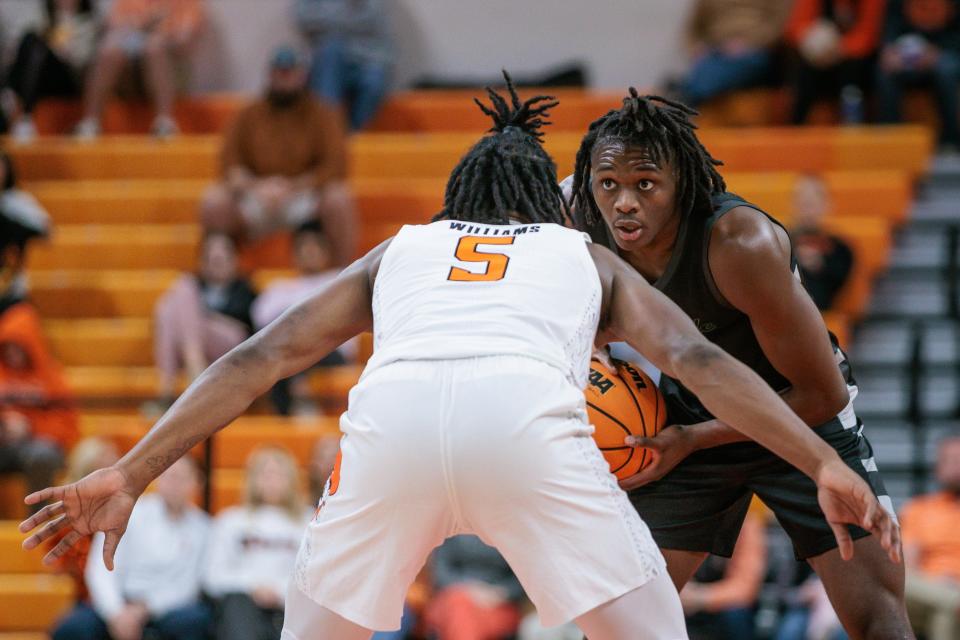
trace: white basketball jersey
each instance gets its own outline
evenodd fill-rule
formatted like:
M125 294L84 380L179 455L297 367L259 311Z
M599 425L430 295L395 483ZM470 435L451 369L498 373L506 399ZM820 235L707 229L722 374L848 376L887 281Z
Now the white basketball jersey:
M598 272L587 248L585 234L554 224L490 225L456 221L443 221L425 225L403 227L385 252L375 282L373 297L374 329L374 352L365 372L398 360L441 360L500 355L517 355L535 358L557 367L578 387L584 388L598 322L602 293Z

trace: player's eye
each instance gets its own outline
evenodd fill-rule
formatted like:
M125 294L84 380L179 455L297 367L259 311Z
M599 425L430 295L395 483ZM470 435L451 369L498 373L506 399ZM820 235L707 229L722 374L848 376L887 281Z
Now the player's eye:
M609 191L615 188L616 183L613 179L607 178L602 180L600 184L602 189Z
M640 180L638 183L638 188L642 191L649 191L654 187L654 183L650 180Z

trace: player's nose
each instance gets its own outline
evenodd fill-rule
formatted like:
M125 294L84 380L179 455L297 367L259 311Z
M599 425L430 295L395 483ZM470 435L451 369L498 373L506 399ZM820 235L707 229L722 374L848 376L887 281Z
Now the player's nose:
M639 212L639 203L637 199L634 195L630 194L628 190L621 190L619 193L615 202L615 209L619 214L626 215L635 214Z

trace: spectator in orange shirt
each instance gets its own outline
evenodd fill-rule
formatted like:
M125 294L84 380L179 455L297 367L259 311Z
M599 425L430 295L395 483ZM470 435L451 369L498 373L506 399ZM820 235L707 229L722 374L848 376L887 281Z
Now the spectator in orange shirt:
M960 434L954 434L941 441L936 468L936 476L941 488L940 492L914 498L904 506L901 516L904 557L907 568L906 601L912 624L919 630L925 630L930 640L957 640L960 636Z
M67 386L60 366L49 351L36 310L26 299L23 275L28 242L33 238L46 235L48 223L45 214L28 195L15 189L12 166L7 156L0 153L0 252L0 472L22 472L26 477L29 492L49 485L63 463L63 455L77 438L78 420L73 397Z
M871 62L878 48L885 12L885 0L796 0L793 11L786 28L786 39L798 53L794 70L792 120L795 125L804 122L815 99L825 90L833 96L842 94L844 98L844 121L851 122L862 120L863 89L871 71Z
M208 229L242 236L249 240L256 240L276 232L292 230L312 220L320 220L330 243L333 267L344 267L354 259L356 224L351 193L346 182L346 136L343 115L337 107L315 99L308 90L306 59L295 49L284 45L272 54L266 93L241 111L227 133L221 154L221 181L207 189L201 207L202 224Z
M142 60L145 82L153 99L156 113L150 132L159 139L175 135L179 131L172 114L176 89L175 60L186 55L203 22L202 0L114 0L107 21L107 30L88 79L84 97L84 116L74 131L79 139L94 139L100 134L103 109L125 66L130 60Z
M728 560L714 556L708 557L692 580L685 585L680 594L690 636L694 640L718 640L729 638L748 640L754 636L754 609L766 569L766 548L764 522L762 515L750 513L744 522L732 557Z

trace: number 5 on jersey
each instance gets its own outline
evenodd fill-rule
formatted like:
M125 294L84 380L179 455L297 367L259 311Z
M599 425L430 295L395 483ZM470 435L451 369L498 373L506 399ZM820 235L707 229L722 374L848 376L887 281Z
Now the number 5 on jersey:
M484 264L483 273L470 271L455 266L451 267L447 280L452 281L470 282L487 281L498 281L503 279L510 259L506 254L485 252L477 250L478 245L513 245L515 237L511 236L497 237L474 236L465 236L460 238L454 256L462 262Z

